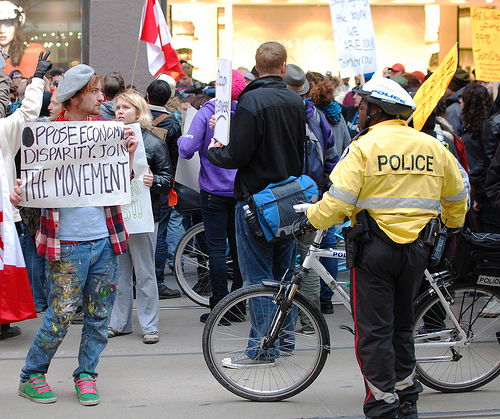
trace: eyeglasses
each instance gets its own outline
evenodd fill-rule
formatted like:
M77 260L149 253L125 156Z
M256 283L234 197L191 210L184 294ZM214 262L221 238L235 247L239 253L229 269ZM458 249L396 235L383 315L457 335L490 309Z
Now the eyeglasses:
M56 81L52 82L52 83L54 87L58 87L59 81Z

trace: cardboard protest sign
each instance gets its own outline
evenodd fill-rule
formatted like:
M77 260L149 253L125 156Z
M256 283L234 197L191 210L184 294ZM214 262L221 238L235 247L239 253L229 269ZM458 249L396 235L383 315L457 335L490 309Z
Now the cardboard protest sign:
M231 108L231 89L232 81L231 60L221 59L219 57L218 62L216 85L215 109L216 125L214 131L214 138L219 142L227 146L229 139L230 120Z
M21 170L23 206L49 208L80 207L128 204L131 200L130 187L129 154L125 142L123 123L103 121L67 121L63 122L47 122L27 123L23 131L21 153Z
M150 188L145 185L143 181L143 176L149 172L147 159L141 130L139 123L130 125L133 129L139 141L138 147L134 154L134 159L133 166L135 177L131 181L130 187L131 195L131 204L121 205L123 219L127 230L130 234L154 232L154 221L152 209Z
M330 10L332 23L334 31L334 41L339 64L341 78L351 77L360 74L375 72L377 69L376 59L375 36L370 7L368 0L330 0Z
M198 111L198 110L190 105L189 105L186 113L183 120L182 129L182 133L183 135L187 133L190 127L194 117Z
M475 68L475 75L477 80L486 81L500 81L500 10L470 7L471 19L472 43Z
M419 88L414 96L414 100L417 106L416 110L413 114L414 129L421 130L430 115L444 94L456 71L458 60L458 51L457 44L455 44L440 65L433 73Z

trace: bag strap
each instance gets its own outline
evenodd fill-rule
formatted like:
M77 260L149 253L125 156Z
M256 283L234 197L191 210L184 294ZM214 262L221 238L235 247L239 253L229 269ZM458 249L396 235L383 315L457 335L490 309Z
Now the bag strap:
M164 120L170 116L168 114L162 113L162 114L158 116L158 117L154 119L152 124L154 128L155 127Z
M250 197L246 183L242 178L241 185L241 186L243 193L243 197L244 199L248 204Z
M308 135L306 135L305 148L305 156L304 154L305 162L305 169L304 174L310 175L310 169L308 156L309 152L309 147L312 146L312 143Z

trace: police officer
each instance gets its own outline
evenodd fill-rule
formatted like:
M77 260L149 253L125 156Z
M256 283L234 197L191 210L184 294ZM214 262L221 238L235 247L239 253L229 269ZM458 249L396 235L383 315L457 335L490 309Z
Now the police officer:
M361 133L346 150L330 176L333 185L324 195L322 200L308 210L307 214L310 224L319 229L327 229L348 216L354 226L358 213L363 212L369 230L358 250L351 273L351 301L356 333L356 354L365 382L367 396L364 403L364 413L369 418L418 418L416 402L423 387L415 379L415 354L412 334L413 316L412 302L420 285L429 257L430 247L424 244L421 238L423 230L432 218L436 217L441 206L441 217L448 227L458 227L463 224L466 210L467 196L455 158L433 137L410 128L404 120L412 113L416 106L409 94L391 79L371 80L354 91L362 97L359 109L359 126Z

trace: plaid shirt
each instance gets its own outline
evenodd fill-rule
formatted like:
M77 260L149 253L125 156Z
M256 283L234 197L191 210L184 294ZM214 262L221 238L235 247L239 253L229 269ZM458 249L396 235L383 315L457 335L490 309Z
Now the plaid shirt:
M58 237L59 229L59 209L41 209L40 226L37 232L35 240L38 254L50 261L55 261L60 259L61 251L61 244ZM127 241L128 235L123 220L120 206L105 206L106 216L106 222L114 252L118 255L125 253L127 250Z

